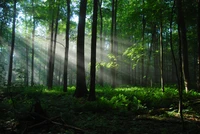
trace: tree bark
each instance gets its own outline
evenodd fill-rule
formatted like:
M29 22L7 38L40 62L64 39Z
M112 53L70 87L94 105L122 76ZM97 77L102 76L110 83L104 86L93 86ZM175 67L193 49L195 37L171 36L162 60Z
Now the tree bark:
M164 83L163 72L164 74L163 67L163 44L162 29L162 12L161 10L161 15L160 30L160 82L162 91L164 92Z
M101 64L103 61L103 20L102 9L101 5L102 7L102 0L100 0L99 8L100 10L100 52ZM100 65L100 85L103 86L103 77L104 71L103 73L104 69L103 71L103 67L104 66Z
M198 71L197 75L198 73L197 78L198 76L197 81L197 87L199 92L200 90L200 0L198 0L198 30L197 28L198 32L197 30L198 36L198 70L197 73Z
M188 46L187 41L186 30L184 17L182 7L182 0L177 0L177 1L176 5L177 3L178 13L178 18L179 34L179 38L180 44L182 47L181 46L182 56L182 65L183 75L184 85L187 93L190 88L190 84L191 84L190 82L189 71L188 54Z
M70 0L67 0L67 15L66 30L66 35L65 46L66 44L65 49L65 53L64 68L64 74L63 78L64 82L63 89L64 92L67 92L68 82L68 58L69 44L69 36L70 22L70 13L71 13L70 9L71 11L70 6Z
M89 98L87 98L91 101L92 101L96 100L95 91L96 70L96 48L97 32L97 21L98 5L98 0L93 0L93 15L92 30L91 48L91 62L90 77L90 87Z
M32 54L31 69L31 86L35 85L34 84L34 47L35 43L34 45L35 39L35 20L34 11L35 13L34 8L34 0L32 0L32 15L33 19L32 17L33 21L32 19L33 23L32 36Z
M182 69L181 65L182 63L181 50L181 46L179 42L179 51L180 67L180 76L178 72L178 67L177 65L175 56L173 48L172 35L172 23L174 10L175 2L174 2L171 13L170 24L170 46L172 54L174 65L176 70L176 74L178 86L179 96L179 109L180 117L182 122L182 126L184 129L184 123L182 110L183 108L182 88Z
M53 79L51 75L52 68L53 56L52 58L53 50L53 42L54 38L53 40L54 35L53 37L54 33L54 8L53 10L52 5L54 5L54 2L51 1L49 4L50 8L50 12L52 15L50 27L51 34L50 37L50 43L48 51L49 62L48 65L47 81L47 85L48 89L51 89L52 87L52 83Z
M115 18L116 20L115 15L115 0L112 0L112 16L111 31L111 53L115 58L115 49L114 44L115 46L114 41L115 43L114 39L115 39L114 33L114 29L116 24L115 25L115 21L116 23ZM115 84L116 80L116 71L115 67L112 66L111 69L111 87L114 89L116 85L116 82ZM116 61L112 61L110 62L114 62ZM114 60L113 58L112 60Z
M85 24L86 12L87 4L87 0L81 0L80 5L79 18L78 29L77 46L77 68L76 85L76 89L74 95L74 96L78 98L86 96L87 92L88 93L86 85L85 70L84 48L84 44L85 38L84 40L85 34Z
M145 29L145 24L146 26L145 22L146 24L145 19L144 13L143 11L142 18L142 49L143 47L142 51L141 64L142 71L141 76L141 85L144 86L144 43ZM143 8L144 6L144 0L143 1ZM144 8L143 9L144 11Z
M12 74L13 60L14 49L15 43L15 28L16 24L15 26L16 18L16 6L17 0L14 0L13 13L13 18L12 33L12 39L11 44L10 59L9 65L8 78L8 84L7 82L9 88L10 85L11 87L12 78Z
M56 12L57 11L56 15L55 26L55 30L53 40L53 42L54 46L53 44L52 58L51 73L50 75L51 79L50 84L51 82L50 87L51 90L53 86L53 82L54 70L55 62L55 58L56 54L55 56L56 50L56 44L57 38L58 26L59 12L59 6L57 3L56 7L57 6Z

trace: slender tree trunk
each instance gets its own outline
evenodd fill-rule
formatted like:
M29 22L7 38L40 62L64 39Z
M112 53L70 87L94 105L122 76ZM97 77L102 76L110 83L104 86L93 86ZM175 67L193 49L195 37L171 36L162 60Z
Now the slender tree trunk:
M141 85L144 86L144 79L143 81L144 75L144 43L145 29L145 24L146 26L145 22L146 24L145 20L144 13L143 11L142 18L142 49L143 47L142 51L141 64L142 71L141 74ZM144 0L143 1L143 8L144 6Z
M116 19L115 16L115 0L112 0L112 17L111 32L111 53L114 57L115 59L115 46L114 41L115 43L114 38L115 40L114 33L114 29L116 24L114 23L116 22L115 19ZM116 78L115 74L116 76L116 71L115 67L112 67L111 70L111 85L113 89L114 89L116 85L115 81L116 83ZM116 61L111 61L114 62ZM114 60L113 58L112 60Z
M97 32L97 21L98 5L98 0L93 0L93 15L92 30L91 48L91 62L90 77L90 87L89 98L87 98L91 101L92 101L96 100L95 91L96 70L96 48Z
M118 48L117 33L117 14L118 4L118 0L115 0L115 7L114 12L115 10L114 15L115 15L114 19L115 17L114 24L114 54L116 59L115 63L116 62L115 64L119 64L117 63L118 61ZM114 71L114 78L115 76L114 80L114 84L115 86L113 87L116 87L117 83L118 84L116 80L117 80L117 67L115 67L114 69L115 73Z
M145 81L148 83L149 80L147 79L152 79L150 77L152 76L148 75L151 73L149 73L150 63L152 52L152 47L154 43L155 39L156 29L156 27L153 23L152 30L152 35L151 44L149 48L149 54L147 64L146 77ZM150 83L150 82L149 81L149 83Z
M13 57L15 42L15 29L16 15L16 6L17 0L14 0L13 15L13 19L12 34L12 40L11 44L10 59L9 65L8 78L8 84L7 82L9 88L10 85L11 86L12 77L12 73L13 61Z
M59 5L57 5L57 11L56 18L55 27L55 31L53 41L54 46L53 44L52 58L51 70L50 75L51 79L50 84L50 89L52 89L53 85L53 79L54 73L55 59L56 48L57 36L58 26L59 12Z
M182 96L183 92L183 83L184 79L183 76L184 78L183 74L184 75L183 71L184 71L182 66L183 62L182 59L183 61L182 57L183 59L182 54L182 45L180 40L179 43L179 56L180 64L179 62L180 69L180 73L179 78L180 76L179 91L179 111L178 111L180 114L181 119L183 126L182 124L184 130L184 125L183 114L182 109L183 111L183 106L182 103L183 105L183 100ZM181 34L180 27L178 26L179 37Z
M63 81L64 79L63 91L66 92L67 92L68 82L68 59L69 45L69 37L70 23L70 13L71 13L70 9L71 11L70 6L70 0L67 0L67 15L66 30L66 35L65 46L66 44L65 49L65 53L64 68L64 74Z
M25 85L28 86L29 84L29 69L28 65L29 61L29 54L28 56L29 50L29 43L26 43L26 61L25 74ZM27 34L28 34L28 30L27 21L26 24L26 31L25 32L27 40L29 38ZM27 17L27 14L25 14L25 21Z
M102 9L101 5L102 7L102 0L100 0L100 2L99 6L100 12L99 11L100 15L100 52L101 64L103 61L103 20ZM104 71L103 73L104 69L103 71L103 65L101 65L100 68L100 85L103 86L103 77Z
M197 72L198 76L197 74L198 79L197 77L198 82L197 80L197 87L199 92L200 90L200 0L198 0L198 20L197 18L198 22L198 32L197 30L198 36L198 72L197 70L198 74Z
M160 27L160 78L161 88L164 93L164 84L163 71L164 73L163 68L163 44L162 29L162 17L161 16L161 18ZM161 10L161 15L162 16L162 11Z
M85 34L85 24L86 12L87 4L87 0L81 0L80 5L79 18L78 29L77 46L77 68L76 85L76 89L74 95L74 96L78 98L86 96L87 92L88 93L86 85L85 70L84 48Z
M170 46L172 54L174 65L176 70L176 74L178 86L179 96L179 110L180 116L182 123L183 129L184 127L184 123L182 109L182 104L183 106L182 101L182 69L181 64L182 64L181 49L181 45L179 41L179 51L180 67L180 73L178 73L179 71L178 72L178 67L177 65L175 56L173 48L172 32L172 26L173 16L175 4L175 2L174 2L171 13L170 22Z
M52 19L50 29L51 33L50 38L50 44L48 52L49 61L48 66L47 81L47 85L48 89L51 89L52 87L52 83L53 79L51 75L52 68L53 56L52 58L53 50L53 42L54 38L53 40L54 35L53 37L54 33L54 9L51 8L50 12L52 15ZM54 2L51 3L50 1L50 8L53 4L54 6Z
M32 17L33 21L32 19L33 23L32 36L32 55L31 70L31 86L35 85L34 84L34 46L35 38L34 40L35 36L35 18L34 13L35 15L34 11L35 13L34 8L34 0L32 0L32 15L33 19Z
M178 18L179 34L179 39L182 46L181 49L182 47L182 67L183 73L184 85L187 93L190 88L190 86L191 82L190 84L189 70L188 55L188 46L187 41L186 30L184 17L182 9L182 0L177 0L177 1L176 5L177 3L178 13Z

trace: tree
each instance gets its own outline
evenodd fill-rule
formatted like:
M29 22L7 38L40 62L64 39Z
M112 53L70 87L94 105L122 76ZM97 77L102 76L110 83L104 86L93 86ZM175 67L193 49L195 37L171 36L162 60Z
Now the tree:
M35 43L34 45L35 39L35 17L34 13L35 15L34 11L35 13L34 6L34 0L32 0L32 16L33 22L32 37L32 58L31 73L31 86L35 85L34 84L34 47Z
M10 59L9 65L8 78L8 84L7 82L8 86L11 86L12 77L12 73L13 61L13 57L15 42L15 29L16 23L15 25L16 19L16 6L17 0L14 0L13 13L13 17L12 32L12 40L11 44Z
M173 16L175 4L175 1L171 10L170 23L170 47L173 59L174 65L176 70L176 74L178 86L179 96L179 110L180 116L182 123L184 129L184 123L182 110L183 108L182 88L182 69L181 65L182 63L181 59L182 61L181 54L181 46L180 48L181 44L179 47L179 51L180 65L180 71L181 71L179 74L178 67L176 61L176 60L173 47L172 32L172 26Z
M197 31L198 35L198 72L197 70L198 74L197 77L198 75L197 87L200 92L200 0L198 0L198 16L197 21L198 19L198 27Z
M67 91L68 81L68 71L67 73L68 69L68 58L69 44L69 36L70 22L70 11L71 13L70 9L71 11L70 6L70 0L67 0L67 16L66 29L66 33L65 37L66 35L65 44L65 53L64 68L64 73L63 78L64 82L63 87L63 91L65 92Z
M111 49L112 59L110 59L115 61L113 61L112 61L113 63L117 61L114 60L116 59L115 54L116 53L115 48L115 41L113 40L116 40L115 35L116 16L115 13L116 15L115 6L115 0L112 0L112 16L111 31ZM112 82L111 84L112 88L115 88L116 86L116 70L115 66L112 66L111 69L111 78Z
M145 12L143 11L142 15L142 47L143 47L142 51L141 64L142 71L141 76L141 84L144 85L144 79L143 81L144 77L144 40L145 36L144 38L145 34L145 24L146 26L145 22L146 24L144 13ZM144 10L144 6L146 6L144 4L144 0L143 0L142 4L143 2L143 9Z
M54 0L51 2L53 3L49 2L53 5L49 5L54 7L51 8L53 8L51 12L52 12L52 17L50 31L51 29L51 37L50 44L48 52L49 58L48 70L47 83L48 89L52 89L53 85L53 81L54 65L55 58L56 46L57 35L58 27L59 11L59 4L58 2L54 2ZM54 17L56 17L55 19L54 21ZM54 6L55 3L55 8Z
M101 62L103 62L103 22L102 7L102 0L100 0L99 4L99 8L100 22L100 54ZM100 85L103 86L103 65L100 65Z
M92 30L91 48L91 62L90 77L90 86L89 99L90 101L94 101L96 99L95 92L95 82L96 78L95 80L96 74L96 48L97 32L97 21L98 5L98 0L93 0L93 15Z
M87 0L81 0L80 4L79 19L78 27L77 44L77 68L76 85L76 89L74 95L74 96L78 98L86 96L87 92L86 82L85 73L85 67L84 50L84 46L85 30L85 24L86 12L87 4Z
M187 93L190 88L190 83L191 85L190 81L189 72L188 55L188 46L187 41L186 30L184 16L182 8L182 0L177 0L176 3L178 12L177 17L178 15L178 21L177 19L178 25L179 41L181 46L182 58L182 65L183 75L184 85Z
M164 27L162 26L163 24L162 20L163 22L162 17L162 10L161 8L161 13L160 28L160 74L161 78L160 76L161 82L161 88L164 93L164 80L163 76L164 78L163 73L164 73L163 68L163 36L162 38L163 30L162 28Z

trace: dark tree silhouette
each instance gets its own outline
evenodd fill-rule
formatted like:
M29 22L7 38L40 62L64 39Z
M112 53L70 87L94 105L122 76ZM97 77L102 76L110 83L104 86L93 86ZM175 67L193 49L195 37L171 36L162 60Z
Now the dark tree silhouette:
M52 89L53 85L53 78L54 68L55 56L56 48L57 34L58 28L59 12L59 3L56 3L56 10L55 8L54 10L55 7L53 7L52 15L51 30L51 37L49 52L49 64L47 80L47 85L48 89ZM56 18L54 21L54 11L56 11ZM55 24L55 29L54 27ZM53 3L54 5L54 2Z
M99 4L99 8L100 22L100 54L101 62L103 62L103 22L102 7L102 0L100 0ZM100 67L100 82L99 82L102 87L104 82L103 79L103 73L104 75L103 71L104 71L102 64Z
M65 46L66 44L65 49L65 53L64 68L64 73L63 80L64 78L63 91L65 92L67 91L68 81L68 71L67 73L68 69L68 58L69 44L69 36L70 22L70 11L71 13L70 8L70 0L67 0L67 15L66 30L66 35Z
M91 63L90 78L90 85L89 100L92 101L96 100L95 91L95 82L96 78L95 80L96 74L96 48L97 32L97 21L98 5L98 0L93 0L93 15L92 30L91 48Z
M33 20L32 24L33 22L32 36L32 59L31 63L32 61L31 66L31 86L35 85L34 84L34 51L35 47L34 49L35 42L34 44L35 40L35 18L34 11L35 13L34 6L34 0L32 0L32 14Z
M87 92L88 93L86 85L85 70L85 65L84 52L84 48L85 26L86 11L87 5L87 0L81 0L80 4L79 19L78 28L77 45L77 68L76 85L76 89L74 95L74 96L78 98L86 96Z
M177 0L176 2L178 10L178 25L179 29L178 27L179 33L179 39L181 47L182 57L182 64L183 76L184 84L186 92L189 90L191 82L190 84L190 81L189 72L188 55L188 46L187 41L186 30L184 17L182 7L182 0Z
M115 41L114 42L115 39L115 31L114 33L116 23L116 19L115 16L116 18L115 13L115 0L112 0L112 16L111 31L111 53L113 56L117 56L115 54L115 43L114 45ZM115 88L116 86L116 71L115 67L112 67L111 70L111 84L112 88Z
M198 0L198 32L197 30L198 36L198 75L196 76L198 76L197 80L198 78L197 85L198 91L200 91L200 0Z
M14 10L13 15L13 19L12 34L12 40L11 44L10 59L9 65L8 78L8 84L7 82L8 86L11 86L12 77L12 73L13 61L14 45L15 47L14 43L15 45L15 29L16 23L15 25L16 19L16 6L17 0L14 0L14 3L13 12Z

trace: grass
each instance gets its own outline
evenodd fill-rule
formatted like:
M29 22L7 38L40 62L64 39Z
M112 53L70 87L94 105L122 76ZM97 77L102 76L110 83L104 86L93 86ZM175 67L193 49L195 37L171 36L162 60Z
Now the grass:
M11 95L2 90L1 93L0 112L2 113L0 116L0 131L7 133L12 132L21 133L25 132L34 133L62 133L67 134L76 133L76 129L75 129L62 125L65 124L82 129L89 134L99 134L104 133L108 134L113 133L131 133L181 133L182 129L178 113L178 93L177 89L170 87L166 87L164 93L158 88L127 87L112 89L109 86L105 87L101 87L97 86L96 92L97 100L93 102L89 102L84 98L77 99L72 96L76 87L70 86L67 93L63 93L61 87L55 87L51 90L47 90L46 87L40 86L35 87L26 87L20 88L20 87L11 89ZM194 91L190 91L188 94L184 93L184 113L186 128L183 132L194 133L199 132L200 127L199 125L200 117L199 113L200 105L198 101L200 94ZM59 116L54 122L49 123L47 122L32 129L27 129L35 124L34 120L31 115L34 110L34 103L39 100L49 119L53 117ZM55 124L60 123L62 124Z

